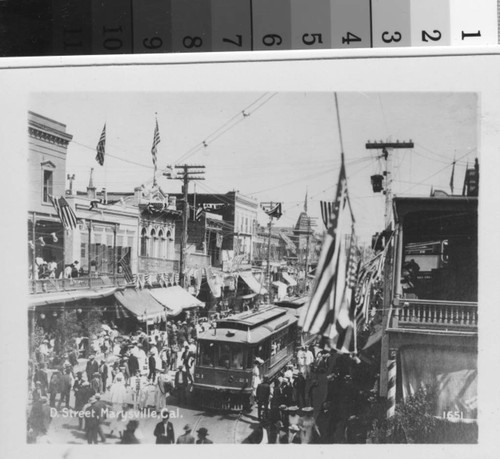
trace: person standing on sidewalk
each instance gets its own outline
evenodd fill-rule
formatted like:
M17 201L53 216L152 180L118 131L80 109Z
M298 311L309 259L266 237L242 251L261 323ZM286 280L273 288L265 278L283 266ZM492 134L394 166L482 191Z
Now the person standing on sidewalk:
M154 435L156 438L156 444L175 444L175 438L174 429L172 424L169 420L170 415L169 410L165 408L161 413L162 421L157 424L154 430Z
M196 440L196 444L213 444L213 442L207 438L208 434L208 430L206 428L202 427L201 428L197 430L198 439Z

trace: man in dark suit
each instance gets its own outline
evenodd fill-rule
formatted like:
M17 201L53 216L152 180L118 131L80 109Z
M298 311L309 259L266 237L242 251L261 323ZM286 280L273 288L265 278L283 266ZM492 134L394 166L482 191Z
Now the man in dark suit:
M150 380L153 382L155 381L156 373L156 360L154 355L151 351L149 354L148 362L149 372L148 376L148 380Z
M129 374L132 376L136 375L136 374L139 369L139 364L138 360L136 356L132 354L130 354L128 358L128 366Z
M268 377L264 377L263 382L258 385L256 389L256 395L258 410L258 416L259 420L263 419L262 414L266 418L268 417L268 413L270 393L270 386Z
M164 408L161 413L162 421L157 424L154 431L154 435L156 438L156 444L175 444L175 439L173 426L171 422L169 422L170 413L169 413L168 409Z
M208 432L208 431L206 428L202 427L201 428L197 430L198 438L196 441L196 444L212 444L213 442L207 438Z
M99 367L98 363L95 359L95 355L91 354L87 363L86 368L87 381L90 383L92 380L94 373L99 372Z

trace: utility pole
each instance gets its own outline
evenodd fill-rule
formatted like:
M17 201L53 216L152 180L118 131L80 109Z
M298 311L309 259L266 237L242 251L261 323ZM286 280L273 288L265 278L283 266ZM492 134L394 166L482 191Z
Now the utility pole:
M317 226L315 221L313 223L313 218L311 217L306 217L308 218L307 223L308 221L307 238L306 245L305 266L305 285L307 285L308 264L309 258L309 249L310 237L312 234L311 228L314 226Z
M268 235L267 260L266 271L266 276L269 292L271 291L270 270L271 235L272 233L272 222L273 218L279 219L282 214L281 207L281 203L277 202L278 203L272 202L264 202L260 203L262 208L266 213L269 217L269 221L268 226L269 230Z
M407 149L414 148L414 144L410 138L410 141L405 141L401 142L398 140L395 142L372 142L368 141L365 145L366 149L375 149L382 150L382 154L381 157L385 159L385 169L384 173L385 179L385 187L384 191L385 197L385 212L384 216L385 222L385 227L389 226L391 219L392 191L392 157L391 153L393 149Z
M267 259L266 268L266 278L268 286L268 291L270 292L271 281L270 280L270 259L271 245L272 223L272 216L270 216L268 226L269 230L268 235ZM268 204L270 204L270 208L272 208L274 203L272 201Z
M186 164L182 165L174 165L175 169L179 169L180 171L175 177L175 179L183 181L182 191L183 193L183 224L182 231L179 276L181 286L186 287L185 283L184 274L187 256L186 252L187 248L187 243L189 211L188 194L188 186L190 181L199 180L205 180L204 177L196 176L199 174L204 174L205 170L200 170L206 167L203 165L189 165ZM164 175L171 179L170 173L164 172Z

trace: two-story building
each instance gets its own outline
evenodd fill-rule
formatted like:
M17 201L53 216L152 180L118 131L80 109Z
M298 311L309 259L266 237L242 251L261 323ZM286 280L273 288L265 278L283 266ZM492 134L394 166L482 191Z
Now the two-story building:
M404 400L423 385L434 386L437 392L436 416L458 419L477 419L477 402L478 300L478 198L474 196L451 196L436 195L428 198L393 198L394 232L387 264L380 375L380 394L389 400L389 416L396 402Z

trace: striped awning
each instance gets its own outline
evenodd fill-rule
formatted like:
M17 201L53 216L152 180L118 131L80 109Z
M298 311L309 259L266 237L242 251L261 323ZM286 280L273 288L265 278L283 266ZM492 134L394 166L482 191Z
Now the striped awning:
M252 291L259 294L266 294L268 293L266 289L258 282L254 276L251 271L242 271L238 273L239 275Z
M287 273L286 272L282 272L283 279L291 286L296 286L297 284L296 280Z
M165 308L157 301L152 296L147 289L142 290L140 289L129 288L115 293L115 298L120 304L134 315L141 321L152 321L157 322L164 321L166 318Z
M203 307L206 305L181 287L179 285L166 288L157 288L149 290L150 295L160 304L164 307L167 313L174 316L179 314L184 310L196 307Z

